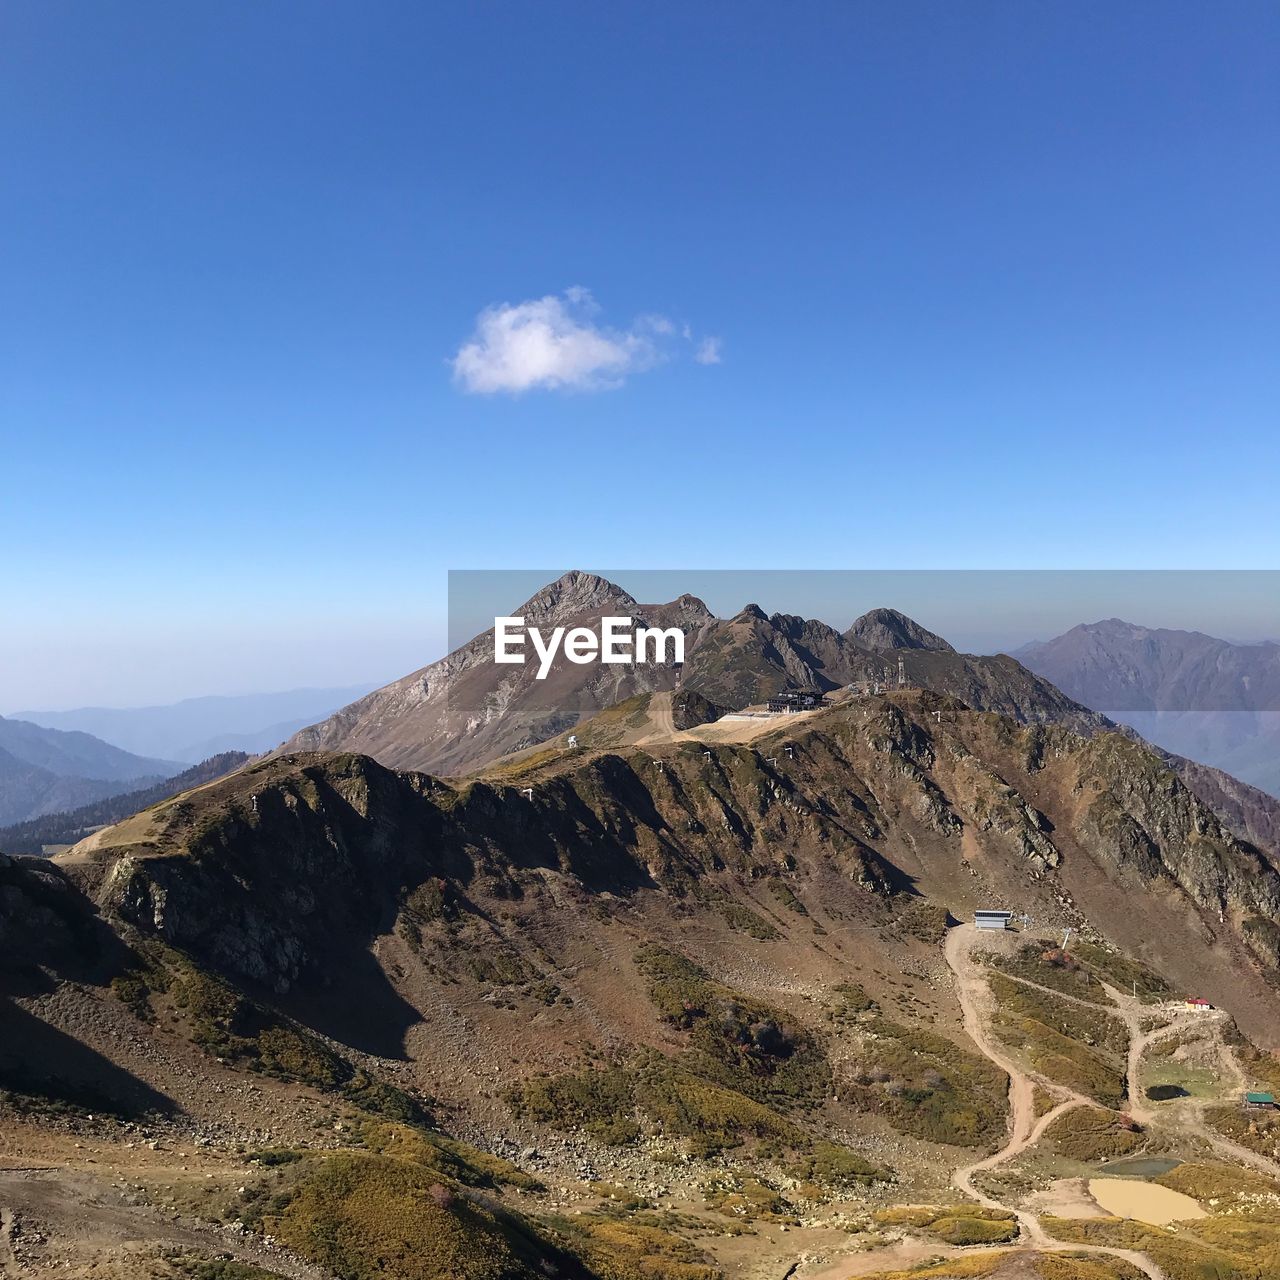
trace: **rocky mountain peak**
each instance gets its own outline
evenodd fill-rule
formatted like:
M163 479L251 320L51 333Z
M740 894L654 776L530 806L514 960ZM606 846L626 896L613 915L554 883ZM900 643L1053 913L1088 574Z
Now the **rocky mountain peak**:
M690 622L699 622L710 621L714 619L714 615L702 599L689 593L684 593L678 597L667 607L675 615Z
M863 647L875 650L894 649L910 649L954 653L954 648L945 639L930 631L897 610L886 608L876 608L856 619L845 634L846 638Z
M538 591L517 610L517 615L525 617L529 625L562 622L588 612L598 612L616 609L624 613L634 610L637 606L635 599L619 586L596 574L578 570L571 570Z

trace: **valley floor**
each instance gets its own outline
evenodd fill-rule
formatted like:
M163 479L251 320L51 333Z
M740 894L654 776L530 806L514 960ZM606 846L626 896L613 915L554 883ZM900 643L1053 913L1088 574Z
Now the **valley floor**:
M1104 1274L1130 1280L1139 1272L1152 1280L1176 1280L1145 1249L1061 1238L1061 1223L1107 1220L1076 1165L1046 1152L1046 1136L1071 1112L1098 1108L1096 1100L1035 1070L999 1035L986 952L994 945L1008 948L1022 939L993 940L966 925L950 928L944 945L966 1033L980 1052L1009 1076L1010 1116L1007 1142L991 1156L954 1168L949 1177L955 1196L936 1208L954 1213L957 1204L1016 1222L1017 1238L1007 1245L955 1245L896 1224L888 1211L878 1231L865 1225L851 1236L832 1226L753 1222L747 1234L704 1242L728 1275L755 1280L838 1280L908 1271L924 1277L1019 1274L1060 1277L1033 1269L1045 1256L1120 1264ZM102 1280L220 1275L246 1280L275 1275L293 1280L323 1280L330 1274L251 1231L208 1222L198 1210L202 1199L244 1177L242 1157L211 1142L174 1133L106 1143L76 1125L54 1130L18 1122L0 1133L0 1278L45 1275ZM1181 1002L1146 1003L1107 984L1106 996L1129 1036L1127 1090L1121 1111L1142 1129L1148 1145L1175 1158L1156 1163L1213 1162L1279 1181L1280 1163L1219 1133L1206 1121L1206 1110L1243 1088L1247 1075L1222 1033L1229 1022L1219 1013L1187 1010ZM1199 1046L1194 1060L1218 1065L1214 1086L1165 1102L1150 1102L1142 1085L1154 1072L1149 1052L1170 1040ZM220 1258L243 1269L215 1272L183 1271L183 1258ZM1094 1010L1096 1004L1014 975L1012 982ZM1128 1216L1142 1218L1140 1192ZM1280 1181L1270 1196L1280 1206ZM1215 1199L1207 1213L1221 1212Z

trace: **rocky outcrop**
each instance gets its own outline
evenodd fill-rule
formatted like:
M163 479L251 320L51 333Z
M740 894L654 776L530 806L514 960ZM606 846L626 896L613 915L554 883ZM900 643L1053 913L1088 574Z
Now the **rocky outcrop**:
M1276 869L1280 871L1280 800L1220 770L1177 755L1166 754L1166 759L1190 790L1211 809L1237 838L1258 848Z
M0 856L0 974L33 971L40 967L69 972L94 969L110 949L110 937L97 920L91 903L61 869L42 858Z
M423 875L440 815L428 798L432 784L418 776L393 774L366 757L344 755L320 759L297 759L257 767L171 805L164 813L164 826L154 843L113 857L96 896L102 908L146 935L155 935L227 973L281 992L288 990L306 966L315 965L368 939L384 921L402 885Z
M1171 879L1202 910L1242 927L1245 920L1274 920L1280 916L1280 875L1258 849L1237 839L1156 752L1118 733L1101 736L1084 744L1079 751L1079 786L1086 798L1077 823L1078 833L1096 858L1107 859L1121 872L1134 872L1143 880ZM1280 956L1268 931L1255 927L1241 935L1257 955L1271 966L1280 965Z
M678 730L686 730L718 719L731 709L712 701L696 691L688 689L679 689L672 694L672 714L674 727Z

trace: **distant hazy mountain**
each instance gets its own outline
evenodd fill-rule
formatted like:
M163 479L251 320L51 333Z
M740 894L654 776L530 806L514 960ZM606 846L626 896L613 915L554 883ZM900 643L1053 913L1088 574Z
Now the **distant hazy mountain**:
M1138 730L1149 741L1227 772L1274 795L1280 795L1280 643L1237 644L1197 632L1146 628L1116 618L1076 627L1055 639L1026 646L1015 655L1030 669L1049 680L1074 699Z
M110 781L133 781L142 777L168 776L180 770L181 764L171 759L149 758L133 754L86 732L62 730L15 718L0 717L0 747L21 761L47 771L57 777L76 777Z
M189 789L221 777L244 764L249 757L241 752L228 752L213 757L174 776L145 787L85 803L68 810L66 780L59 780L63 788L53 787L47 800L56 807L23 822L0 828L0 852L10 854L40 854L45 847L72 844L97 827L113 823ZM3 776L3 762L0 758L0 780Z
M278 746L300 729L311 723L311 717L299 717L279 722L251 732L219 734L189 746L186 753L204 759L227 752L236 752L252 755L261 754Z
M134 752L160 756L187 764L233 749L256 754L278 745L300 727L320 719L376 687L369 683L341 688L306 688L274 693L192 698L172 704L134 708L89 707L66 711L35 711L18 713L21 718L49 728L85 731Z
M0 823L13 823L67 809L152 784L179 771L182 765L171 761L137 756L83 732L64 732L17 719L0 717Z
M61 776L17 757L0 747L0 823L14 823L71 808L158 781L155 775L128 782L87 779L73 776Z

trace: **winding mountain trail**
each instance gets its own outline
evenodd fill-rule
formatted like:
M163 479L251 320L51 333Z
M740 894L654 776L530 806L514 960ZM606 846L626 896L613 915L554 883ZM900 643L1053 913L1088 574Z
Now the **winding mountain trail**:
M1012 1213L1019 1223L1023 1245L1044 1252L1086 1252L1120 1258L1139 1268L1151 1280L1166 1280L1163 1271L1144 1253L1107 1246L1063 1243L1052 1239L1044 1230L1036 1213L1004 1204L979 1190L973 1183L974 1175L1008 1162L1034 1144L1057 1117L1076 1106L1094 1105L1091 1099L1050 1082L1039 1082L1015 1063L992 1036L982 1006L990 998L982 968L972 958L972 947L978 936L974 925L962 924L948 931L944 955L954 975L965 1030L979 1051L1010 1077L1010 1138L1004 1147L989 1157L953 1172L952 1183L956 1189L989 1209ZM1059 1096L1066 1095L1063 1101L1037 1120L1035 1116L1034 1097L1037 1082Z

